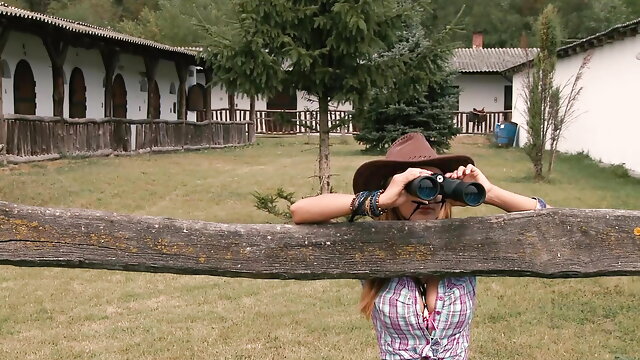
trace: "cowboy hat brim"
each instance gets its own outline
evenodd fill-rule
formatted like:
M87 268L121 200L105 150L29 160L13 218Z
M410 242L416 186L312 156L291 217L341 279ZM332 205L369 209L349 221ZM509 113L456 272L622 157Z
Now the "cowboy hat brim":
M370 161L363 164L356 170L353 179L353 187L354 193L365 191L372 191L385 189L387 180L396 174L400 173L411 167L429 166L438 168L444 173L448 173L457 169L461 166L466 166L469 164L475 165L473 159L465 155L444 155L428 159L407 161L389 160L383 159Z

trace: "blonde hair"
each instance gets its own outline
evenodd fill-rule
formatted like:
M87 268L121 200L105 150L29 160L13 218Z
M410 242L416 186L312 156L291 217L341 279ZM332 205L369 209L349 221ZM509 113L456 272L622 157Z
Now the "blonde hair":
M364 281L359 306L359 310L366 318L370 318L372 313L376 298L381 289L388 283L389 278L373 278ZM381 221L398 220L409 220L404 218L397 207L391 209L385 214L375 220ZM449 203L444 203L436 219L446 219L451 218L451 212L452 208Z

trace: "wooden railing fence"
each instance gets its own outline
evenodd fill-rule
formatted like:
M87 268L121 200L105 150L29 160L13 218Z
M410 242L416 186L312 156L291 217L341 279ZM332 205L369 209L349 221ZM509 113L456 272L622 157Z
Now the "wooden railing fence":
M472 112L454 112L455 125L460 129L461 134L490 134L494 132L496 125L511 120L512 111L501 111L499 112L485 112L484 114L480 114Z
M236 109L232 118L229 109L216 109L211 111L210 120L201 122L174 120L140 120L109 118L99 119L72 119L25 115L7 114L0 121L0 160L17 163L58 158L71 155L94 156L188 149L196 149L243 145L254 142L255 134L301 134L318 132L318 111L282 111L256 110L254 123L250 121L250 112L246 109ZM511 111L490 112L480 115L469 112L454 112L454 121L463 134L488 134L494 131L496 124L511 120ZM359 130L351 120L351 111L332 110L329 114L331 132L337 134L357 134Z
M244 145L250 143L254 136L254 125L248 121L215 121L198 122L175 120L140 120L109 118L99 119L72 119L24 115L6 114L0 121L0 142L4 147L6 162L16 163L78 155L89 156L101 156L113 154L123 154L153 151L166 151L186 149L197 149Z
M526 276L552 278L566 278L623 275L640 275L640 211L600 209L550 209L491 216L423 222L364 222L317 225L223 224L143 216L122 215L89 210L41 208L0 202L0 265L85 268L257 278L302 279L357 278L436 275Z
M317 110L293 111L281 110L256 110L255 129L257 134L272 134L276 135L312 133L318 133L318 127L317 123L319 114ZM500 111L498 112L487 112L480 114L469 112L453 112L453 121L460 130L461 134L490 134L494 132L496 125L511 120L512 111ZM355 134L359 132L358 128L351 120L351 111L331 110L329 114L330 127L334 127L332 133L341 134ZM228 108L212 110L211 119L222 121L229 121L230 116ZM249 121L249 109L235 109L235 120ZM346 121L345 126L338 127L342 121Z
M319 112L315 110L293 111L287 110L256 110L255 125L255 130L257 134L276 134L280 135L289 134L318 133L318 124ZM330 133L341 134L353 134L359 131L356 125L351 122L351 111L335 110L329 111L329 126L334 129ZM229 108L212 110L211 118L215 120L224 121L229 121ZM248 121L250 117L250 111L246 109L235 109L235 120Z

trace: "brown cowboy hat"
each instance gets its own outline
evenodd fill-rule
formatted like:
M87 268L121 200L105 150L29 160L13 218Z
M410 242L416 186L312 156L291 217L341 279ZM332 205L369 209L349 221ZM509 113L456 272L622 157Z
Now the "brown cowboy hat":
M387 180L394 175L402 172L411 167L429 166L438 168L444 173L452 172L460 166L465 166L469 164L474 164L474 160L465 155L438 155L428 142L422 133L415 132L404 135L395 141L386 153L385 159L369 161L361 165L356 171L353 178L353 188L355 193L363 191L373 191L385 188Z

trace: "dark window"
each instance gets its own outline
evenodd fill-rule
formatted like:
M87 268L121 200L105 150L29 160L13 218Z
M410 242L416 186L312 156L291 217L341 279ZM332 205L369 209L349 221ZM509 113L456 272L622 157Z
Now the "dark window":
M14 94L14 112L17 114L32 115L36 115L36 90L35 92L36 85L31 67L25 59L19 61L16 67L14 75L14 82L13 86Z
M512 110L512 103L513 99L512 95L513 91L513 86L511 85L508 85L504 86L504 109L505 111L510 110Z

